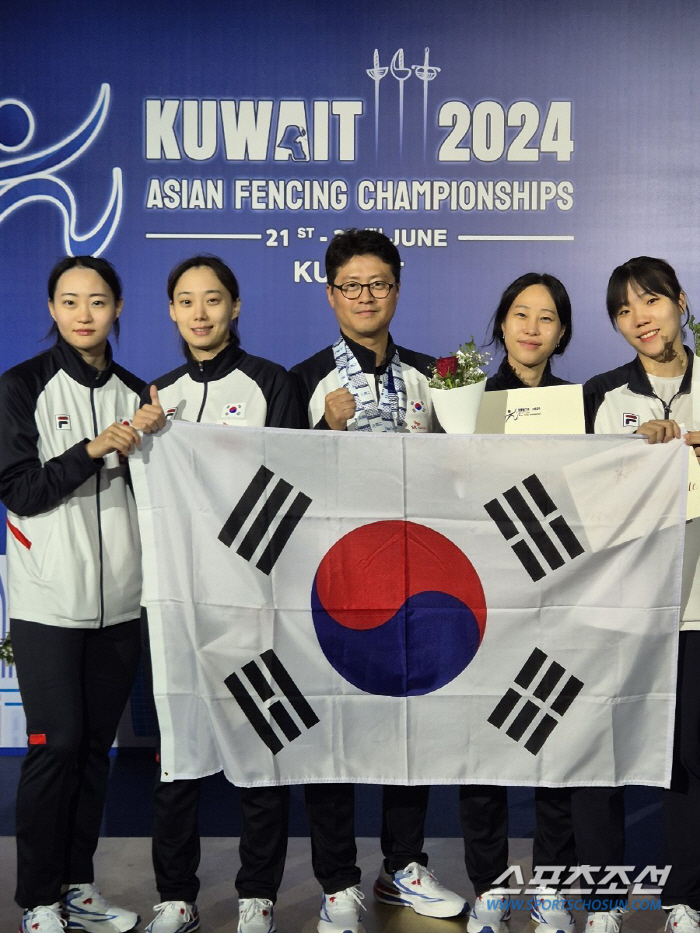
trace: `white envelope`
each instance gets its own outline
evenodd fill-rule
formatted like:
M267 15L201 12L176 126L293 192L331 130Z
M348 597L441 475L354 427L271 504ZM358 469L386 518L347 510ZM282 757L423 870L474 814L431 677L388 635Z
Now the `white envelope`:
M582 388L579 384L485 392L482 402L475 434L515 434L519 435L544 434L584 434L585 428Z

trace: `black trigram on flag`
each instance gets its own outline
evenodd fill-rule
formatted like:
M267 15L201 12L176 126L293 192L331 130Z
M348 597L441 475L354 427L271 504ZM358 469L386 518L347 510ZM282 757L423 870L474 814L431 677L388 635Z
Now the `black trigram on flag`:
M585 552L583 547L561 514L557 514L557 508L537 476L533 474L526 478L522 483L507 490L500 496L486 503L484 507L506 540L510 542L514 552L534 582L543 578L548 571L543 565L542 558L552 571L562 566L569 559L573 559ZM534 552L532 545L537 549L539 555Z
M221 530L218 539L229 548L253 512L259 509L237 548L237 554L249 562L269 531L276 517L294 489L291 484L280 478L266 495L266 489L276 475L265 466L261 466L241 497ZM286 509L257 561L256 567L266 574L270 573L297 525L312 502L311 498L299 491Z
M546 668L547 655L536 647L514 680L515 685L528 693L529 697L515 688L509 688L487 721L501 730L510 721L505 734L519 743L527 733L524 747L534 755L538 753L553 730L567 711L583 687L583 682L572 675L565 677L567 671L558 663L552 660ZM534 681L540 677L534 689L530 689Z
M225 684L259 736L274 755L284 748L284 743L267 719L269 714L287 741L291 742L302 734L298 721L308 730L319 722L319 718L302 694L294 681L273 650L266 650L259 658L267 670L263 670L257 661L252 661L243 666L242 671L257 696L251 694L240 676L234 672L226 678ZM281 698L275 699L276 695L267 680L270 675L296 714L296 720Z

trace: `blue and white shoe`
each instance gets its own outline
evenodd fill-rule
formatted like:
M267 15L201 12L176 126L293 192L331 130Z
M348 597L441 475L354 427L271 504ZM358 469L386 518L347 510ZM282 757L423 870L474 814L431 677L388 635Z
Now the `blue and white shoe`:
M85 931L89 933L127 933L136 927L140 919L138 914L110 904L106 901L97 887L91 883L72 885L62 898L67 920L67 929Z
M61 904L58 902L51 905L35 907L24 912L19 928L19 933L63 933L67 922L62 918L61 909Z
M567 901L565 897L554 889L546 888L539 888L533 898L533 905L531 913L531 918L537 925L535 933L574 933L575 927L575 921L571 912L567 907Z
M239 919L237 933L276 933L276 928L273 917L273 905L271 900L259 898L243 898L238 901Z
M510 918L511 913L509 892L498 889L491 889L478 896L470 913L467 925L467 933L507 933L507 922Z
M199 930L200 924L198 910L196 903L190 903L182 901L166 901L153 906L157 915L146 928L145 933L194 933Z
M414 861L403 869L390 874L386 870L383 865L374 886L373 892L376 900L389 905L410 907L419 915L437 918L457 917L468 909L467 901L459 895L445 888L427 868Z
M361 933L362 927L362 920L361 915L363 895L357 885L332 894L323 894L319 922L317 928L318 933Z

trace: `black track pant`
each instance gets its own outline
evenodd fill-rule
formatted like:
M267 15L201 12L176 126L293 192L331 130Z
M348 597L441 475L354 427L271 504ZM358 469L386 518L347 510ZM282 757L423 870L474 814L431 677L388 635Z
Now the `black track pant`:
M305 789L306 805L310 831L313 871L325 893L330 894L359 884L361 875L357 862L354 820L354 784L306 784ZM411 862L427 863L427 856L423 851L424 827L429 791L429 787L420 786L410 787L388 785L383 788L383 807L381 843L387 871L392 873L405 867Z
M16 805L17 872L16 901L25 909L57 902L63 884L92 882L94 878L92 860L98 841L109 772L109 751L132 686L141 651L140 619L98 629L71 629L12 618L11 632L21 696L27 720L28 752L22 766Z
M700 910L700 681L698 675L700 671L700 631L680 632L678 684L673 767L671 789L664 792L665 844L666 863L673 867L663 891L663 905L685 904L696 910Z
M533 844L533 876L539 866L562 866L569 870L578 865L622 865L624 861L625 837L623 788L611 787L590 788L537 788L535 792L536 829ZM508 868L508 824L507 791L506 787L469 785L460 788L460 815L465 845L465 861L469 877L478 896L493 887L494 883ZM594 883L601 882L604 870L592 874ZM498 886L512 886L512 881Z
M197 871L200 860L200 841L198 817L201 780L161 781L158 773L154 795L154 829L152 849L156 883L161 900L195 901L200 887ZM289 806L289 788L285 786L241 788L241 819L240 856L241 866L236 878L236 887L240 898L264 898L275 902L282 879L287 849Z

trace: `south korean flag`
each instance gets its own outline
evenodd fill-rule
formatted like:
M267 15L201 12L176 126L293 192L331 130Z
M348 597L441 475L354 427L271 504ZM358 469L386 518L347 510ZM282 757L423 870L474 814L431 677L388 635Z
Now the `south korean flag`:
M383 435L245 428L235 432L178 422L145 443L133 470L145 553L145 598L148 605L164 770L170 778L194 777L222 769L238 785L343 781L380 783L661 784L668 780L678 614L687 455L681 444L652 447L628 437L490 437L447 435Z

